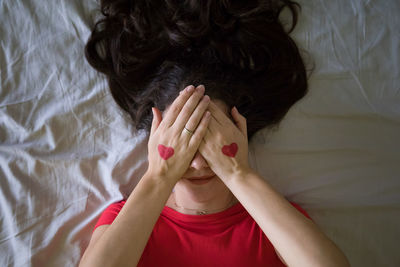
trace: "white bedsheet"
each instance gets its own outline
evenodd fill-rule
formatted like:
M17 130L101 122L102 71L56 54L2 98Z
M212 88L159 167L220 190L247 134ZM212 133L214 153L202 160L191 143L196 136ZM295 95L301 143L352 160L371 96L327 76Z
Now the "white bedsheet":
M83 55L83 49L98 12L96 1L60 0L56 1L22 0L0 0L0 210L0 266L76 266L87 245L94 225L103 209L108 205L127 196L146 169L146 135L133 131L128 118L117 107L108 91L105 79L90 68ZM400 2L396 0L363 1L359 0L301 0L302 10L298 26L293 35L301 47L309 52L309 57L316 65L310 79L310 93L292 108L278 130L273 132L262 131L255 136L250 145L252 165L280 192L306 209L318 225L345 253L353 266L400 266L399 244L400 232Z

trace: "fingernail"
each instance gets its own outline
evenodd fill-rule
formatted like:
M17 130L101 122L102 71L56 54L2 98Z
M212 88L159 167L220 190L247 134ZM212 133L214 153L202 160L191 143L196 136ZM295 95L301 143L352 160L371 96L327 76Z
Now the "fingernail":
M205 115L206 118L210 117L211 114L208 110Z
M194 86L192 85L191 85L187 87L186 90L188 92L192 92L194 90Z
M238 112L238 111L235 105L233 108L233 109L237 114Z
M199 85L197 88L198 91L200 92L204 92L205 90L205 89L204 85Z

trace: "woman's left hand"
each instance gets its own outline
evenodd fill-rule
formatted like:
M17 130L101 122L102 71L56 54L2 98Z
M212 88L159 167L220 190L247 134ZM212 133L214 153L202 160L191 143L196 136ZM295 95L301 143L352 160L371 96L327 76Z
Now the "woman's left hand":
M212 101L210 101L208 108L212 116L208 126L208 130L199 148L199 151L215 174L221 178L225 182L230 178L246 171L249 169L248 158L248 144L246 119L240 114L236 108L232 108L231 113L233 121Z

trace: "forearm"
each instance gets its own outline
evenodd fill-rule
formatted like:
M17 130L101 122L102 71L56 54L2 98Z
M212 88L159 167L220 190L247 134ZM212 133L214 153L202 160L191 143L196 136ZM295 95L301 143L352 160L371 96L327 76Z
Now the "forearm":
M151 234L155 224L171 192L174 185L163 181L163 179L155 177L146 177L146 174L140 181L127 200L127 201L114 221L105 231L90 251L86 251L80 266L136 266L141 256Z
M347 259L337 246L319 230L316 225L302 214L295 208L280 194L276 191L261 177L253 171L246 171L245 173L241 173L225 182L231 191L242 204L257 223L288 265L289 266L349 266Z

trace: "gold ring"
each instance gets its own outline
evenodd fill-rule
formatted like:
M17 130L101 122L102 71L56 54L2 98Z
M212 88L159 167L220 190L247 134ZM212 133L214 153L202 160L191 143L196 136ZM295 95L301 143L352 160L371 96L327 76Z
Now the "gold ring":
M184 126L184 131L185 129L187 133L191 135L195 134L193 133L195 132L188 129L185 127Z

